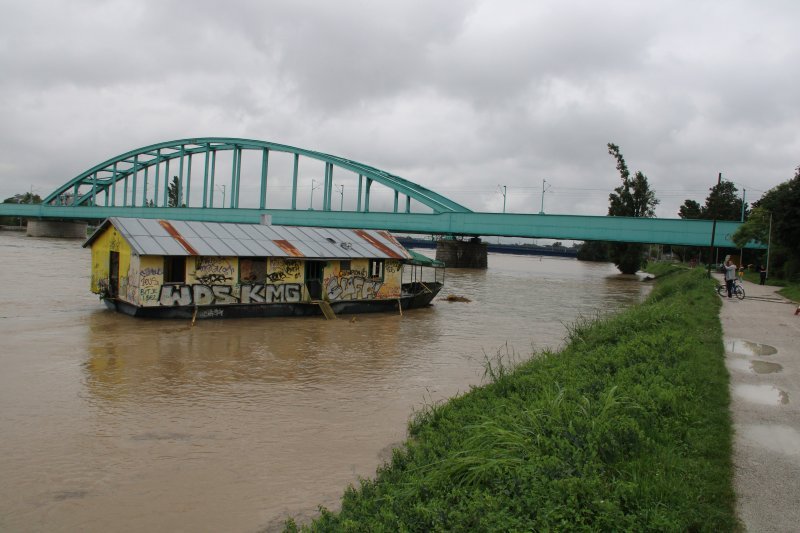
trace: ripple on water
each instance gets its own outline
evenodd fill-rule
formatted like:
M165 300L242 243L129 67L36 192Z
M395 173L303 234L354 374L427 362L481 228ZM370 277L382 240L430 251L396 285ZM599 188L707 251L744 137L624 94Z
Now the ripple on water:
M724 344L727 352L750 356L765 356L777 354L777 350L775 347L768 345L754 342L743 339L726 339Z

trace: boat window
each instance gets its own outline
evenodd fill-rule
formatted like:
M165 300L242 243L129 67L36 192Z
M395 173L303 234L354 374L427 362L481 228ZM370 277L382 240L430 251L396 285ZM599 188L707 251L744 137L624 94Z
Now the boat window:
M164 283L185 283L186 277L186 256L164 256Z
M262 284L266 282L267 261L266 258L239 258L239 277L240 283Z
M384 276L384 259L370 259L369 264L369 274L372 279L376 279L383 280Z

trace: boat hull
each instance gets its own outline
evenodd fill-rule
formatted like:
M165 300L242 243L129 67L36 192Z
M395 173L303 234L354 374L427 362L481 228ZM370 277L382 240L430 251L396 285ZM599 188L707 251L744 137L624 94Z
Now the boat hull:
M107 298L103 301L109 309L135 317L177 319L246 318L321 316L323 312L319 304L310 302L294 303L259 303L192 306L167 306L139 307L119 299ZM423 291L418 291L411 294L403 294L399 299L371 300L334 301L328 302L335 315L341 315L384 312L397 312L429 306L442 287L442 283L428 283Z

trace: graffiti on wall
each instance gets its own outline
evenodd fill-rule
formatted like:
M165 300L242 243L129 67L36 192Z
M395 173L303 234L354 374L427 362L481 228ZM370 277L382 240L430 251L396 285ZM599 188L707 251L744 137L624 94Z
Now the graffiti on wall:
M325 281L325 288L329 300L342 300L373 299L377 297L378 292L383 284L382 281L368 278L363 271L340 271L338 276L332 276Z
M273 272L269 274L267 274L266 278L270 281L274 283L275 282L283 281L286 277L287 276L286 272L280 271L276 272Z
M132 302L134 301L138 293L138 287L136 283L138 279L137 275L139 269L135 266L134 261L130 261L128 267L127 276L122 277L120 280L120 290L124 292L127 301Z
M301 265L300 261L280 258L270 258L270 271L267 275L267 278L271 281L279 281L285 279L299 281L301 274Z
M221 274L204 274L206 275L196 276L197 282L202 285L210 286L222 284L227 281L231 280L232 278L225 276Z
M141 303L156 301L159 299L159 287L160 289L163 274L163 270L160 268L147 267L139 271L139 295Z
M267 285L263 284L244 284L240 286L240 292L238 296L233 292L234 287L227 285L211 285L195 284L191 285L179 284L161 285L159 303L163 306L214 305L268 303L297 303L301 301L302 293L302 286L298 284Z
M195 260L195 270L194 277L200 284L207 285L213 285L223 283L221 282L232 280L235 274L235 269L229 260L223 257L197 257Z

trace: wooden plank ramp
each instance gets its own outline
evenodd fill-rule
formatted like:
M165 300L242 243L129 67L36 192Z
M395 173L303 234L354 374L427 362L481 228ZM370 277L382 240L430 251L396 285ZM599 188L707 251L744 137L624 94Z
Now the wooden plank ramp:
M311 302L318 305L322 311L324 316L328 320L332 320L337 318L332 308L328 302L324 300L314 300Z

